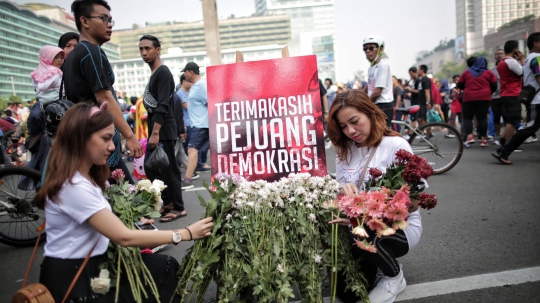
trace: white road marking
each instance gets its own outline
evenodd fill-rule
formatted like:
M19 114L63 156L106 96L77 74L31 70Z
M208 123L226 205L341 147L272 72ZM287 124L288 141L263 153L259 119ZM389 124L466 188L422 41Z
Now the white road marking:
M190 189L184 190L183 190L184 192L199 191L206 191L206 188L202 187L195 187Z
M512 285L540 281L540 267L531 267L522 269L486 274L472 276L424 283L412 285L408 285L404 291L396 297L396 302L435 296L495 287L500 287L506 285ZM325 303L331 302L330 298L323 298ZM343 303L337 297L335 303ZM301 301L289 302L292 303L301 303Z

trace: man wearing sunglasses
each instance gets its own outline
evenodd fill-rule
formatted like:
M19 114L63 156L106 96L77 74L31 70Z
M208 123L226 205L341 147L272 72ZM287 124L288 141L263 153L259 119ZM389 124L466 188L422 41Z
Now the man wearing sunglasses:
M390 67L387 62L381 59L384 48L384 42L381 36L375 35L371 35L363 40L363 50L365 53L367 60L370 61L371 65L368 71L368 84L364 89L374 104L382 110L386 115L386 122L388 127L392 129L391 122L394 112L392 104L394 99L392 90L393 86Z
M112 171L118 168L123 169L127 181L133 183L130 173L122 159L121 151L120 134L126 139L127 149L131 151L131 156L137 158L142 155L141 145L125 120L116 98L116 93L113 87L114 81L114 73L105 53L100 47L111 39L114 22L110 13L110 7L105 0L77 0L72 3L71 9L74 15L76 26L80 33L80 42L71 52L64 64L64 72L63 79L66 98L75 103L83 101L101 104L108 101L108 109L114 118L115 134L113 140L116 148L109 158L108 163Z

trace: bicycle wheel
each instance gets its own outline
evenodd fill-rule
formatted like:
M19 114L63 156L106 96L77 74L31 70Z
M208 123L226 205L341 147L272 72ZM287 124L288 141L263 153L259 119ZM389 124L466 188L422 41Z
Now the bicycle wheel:
M19 247L26 247L34 245L43 222L45 215L43 210L38 209L34 203L34 198L37 191L40 187L41 175L39 171L33 169L21 167L0 168L0 242L9 245ZM44 232L39 242L44 242L46 237Z
M449 170L459 162L463 151L463 142L460 133L453 127L448 124L440 122L433 123L429 123L420 127L418 131L424 135L419 136L415 133L412 134L409 140L413 153L426 159L433 169L435 174L440 174Z

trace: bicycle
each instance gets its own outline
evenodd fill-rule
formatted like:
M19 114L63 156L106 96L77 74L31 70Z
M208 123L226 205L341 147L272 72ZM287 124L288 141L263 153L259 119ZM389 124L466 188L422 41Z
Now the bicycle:
M7 168L0 168L0 242L11 246L20 247L29 247L34 245L40 230L44 228L43 223L45 216L44 211L37 208L34 202L34 198L41 185L41 172L30 168L22 167L9 167ZM40 241L42 244L46 239L46 235L43 231Z
M411 126L407 120L392 120L392 124L401 125L402 132L406 130L410 136L408 140L414 154L418 155L426 159L432 167L435 174L441 174L453 168L460 160L463 150L463 142L460 133L455 128L448 124L443 122L436 122L428 123L416 129ZM397 108L395 113L399 113L404 116L418 112L421 106L415 105L407 108Z

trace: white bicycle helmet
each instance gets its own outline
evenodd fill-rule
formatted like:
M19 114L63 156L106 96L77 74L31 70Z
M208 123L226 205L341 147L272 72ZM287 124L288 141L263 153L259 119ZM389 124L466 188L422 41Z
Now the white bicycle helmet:
M384 46L384 41L382 37L378 35L370 35L363 40L363 45L370 44L376 44L379 46Z

